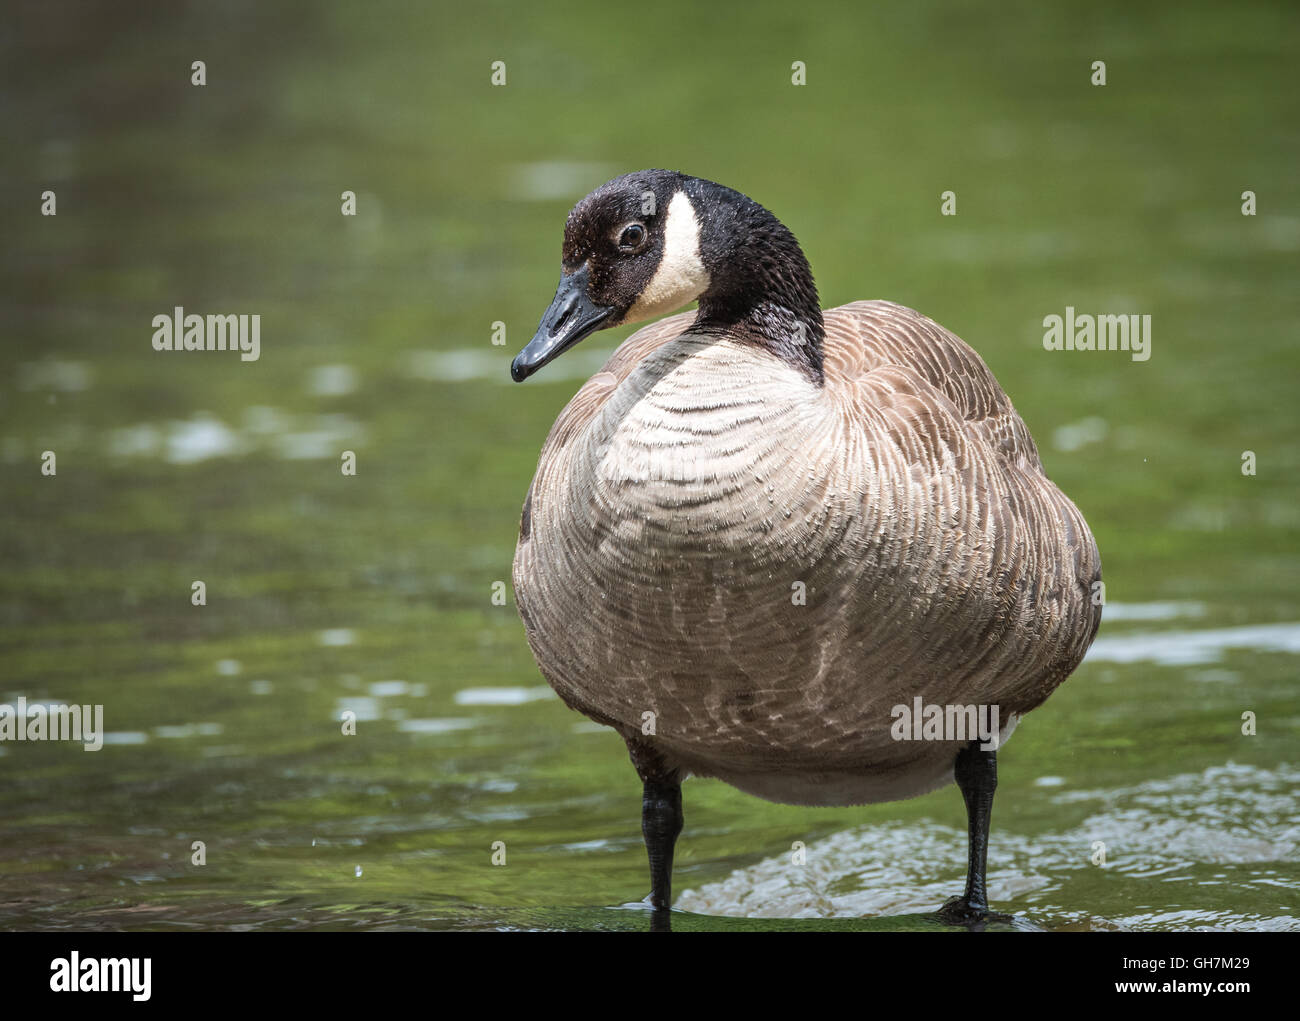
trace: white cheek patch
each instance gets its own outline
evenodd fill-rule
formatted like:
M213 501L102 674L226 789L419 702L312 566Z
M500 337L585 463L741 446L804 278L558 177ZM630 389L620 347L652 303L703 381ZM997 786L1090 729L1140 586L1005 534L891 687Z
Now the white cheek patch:
M709 286L710 278L700 258L699 245L699 225L692 203L684 191L677 191L667 209L664 236L664 250L654 275L622 321L627 323L640 321L671 312L699 297Z

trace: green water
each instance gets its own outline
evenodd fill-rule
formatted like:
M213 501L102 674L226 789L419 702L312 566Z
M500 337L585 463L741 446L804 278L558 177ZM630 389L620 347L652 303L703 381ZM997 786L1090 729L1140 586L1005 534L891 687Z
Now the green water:
M252 4L29 5L14 11L1 35L0 699L102 704L111 742L95 753L65 743L0 743L0 926L8 928L646 928L646 914L620 908L647 893L637 783L621 743L547 697L512 604L493 605L493 582L508 581L520 506L544 434L569 395L627 329L597 336L522 386L508 384L506 367L552 296L564 212L606 177L644 166L676 167L742 189L782 216L808 251L826 305L882 296L926 311L979 349L1037 437L1049 472L1087 515L1102 549L1109 604L1097 654L1020 729L1002 755L990 865L993 902L1025 928L1299 928L1299 459L1295 428L1300 251L1300 17L1285 5L1000 4L985 14L929 4L576 6ZM824 927L921 928L964 875L964 813L955 787L902 804L828 810L769 805L712 781L689 781L676 876L680 928ZM261 314L261 357L153 351L150 321L173 310ZM1065 310L1152 315L1152 355L1043 351L1042 319ZM957 216L938 215L942 191L956 192ZM342 191L356 192L358 216L339 215ZM507 85L490 86L491 61L506 61ZM57 193L57 216L40 216L42 191ZM191 61L206 61L207 85L191 86ZM806 61L807 86L790 85L792 61ZM1088 83L1096 59L1107 61L1107 85ZM341 451L356 451L357 475L340 473ZM1257 193L1258 215L1240 215L1244 190Z

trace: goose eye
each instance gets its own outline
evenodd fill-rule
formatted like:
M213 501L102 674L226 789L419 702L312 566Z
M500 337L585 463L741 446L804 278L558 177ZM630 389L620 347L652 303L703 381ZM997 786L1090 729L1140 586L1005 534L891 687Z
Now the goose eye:
M639 224L631 224L624 229L619 240L619 248L625 251L635 250L642 242L645 236L645 228Z

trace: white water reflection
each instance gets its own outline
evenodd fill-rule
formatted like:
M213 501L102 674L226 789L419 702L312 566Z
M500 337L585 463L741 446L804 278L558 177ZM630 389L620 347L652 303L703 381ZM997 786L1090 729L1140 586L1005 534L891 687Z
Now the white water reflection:
M354 719L359 722L369 722L379 720L381 716L378 699L367 696L345 696L337 701L334 713L334 719L342 720L346 712L354 713Z
M594 162L549 160L513 164L506 168L505 192L510 198L525 201L560 201L570 206L577 196L584 195L620 172L616 164Z
M86 362L47 359L43 361L20 363L17 370L17 382L20 390L27 391L46 389L63 392L80 392L89 389L94 375Z
M1300 782L1300 769L1284 765L1272 770L1231 763L1197 773L1181 774L1114 790L1064 791L1051 797L1054 804L1096 804L1093 813L1065 832L1028 836L995 828L989 856L990 901L1006 910L1057 915L1078 914L1082 905L1060 905L1059 890L1080 871L1101 868L1114 873L1117 882L1148 881L1186 884L1185 893L1168 896L1170 910L1093 920L1099 928L1300 929L1300 919L1194 908L1197 887L1224 882L1279 886L1300 895L1293 868L1288 874L1270 865L1294 862L1300 845L1300 825L1294 817L1294 790ZM850 917L933 911L962 886L967 842L964 831L928 822L903 825L875 825L836 834L807 846L805 864L793 865L789 851L679 896L676 908L706 914L757 917ZM1106 865L1091 864L1097 840L1106 843ZM1234 867L1230 878L1218 879L1210 867Z
M212 722L210 723L194 723L175 725L161 725L153 728L153 736L162 739L185 739L200 736L216 736L222 734L225 727L219 723Z
M148 743L149 737L147 733L140 731L105 732L102 739L104 745L141 745Z
M424 719L406 719L398 723L397 730L408 733L425 734L441 734L474 728L478 723L476 719L462 718L426 718Z
M1108 624L1118 621L1147 621L1177 619L1183 617L1200 617L1205 615L1206 607L1204 603L1185 601L1175 601L1140 603L1124 603L1107 601L1103 610L1104 621Z
M455 694L455 704L470 706L513 706L556 697L552 689L547 686L533 687L484 687L463 689Z
M113 456L123 458L162 458L173 464L193 464L221 457L237 457L260 451L287 460L336 458L343 449L354 449L365 440L365 428L352 417L341 414L291 414L264 405L246 408L239 426L231 426L210 412L198 411L188 419L157 423L136 423L109 430L104 441L107 451ZM346 392L344 379L332 378L320 383L335 395Z
M481 380L511 385L510 364L516 352L528 338L524 337L517 345L489 350L478 348L456 349L441 351L427 350L415 351L405 356L404 371L417 379L445 383ZM596 346L590 348L581 346L567 352L530 380L537 383L585 380L601 369L612 353L613 348Z
M198 412L190 420L170 422L166 431L164 457L170 464L190 464L222 456L232 456L245 452L247 445L240 435L215 417L205 412Z
M344 396L353 393L357 386L357 374L351 366L343 364L316 366L308 372L307 391L315 396Z
M1213 629L1151 632L1100 636L1089 650L1084 662L1131 663L1149 661L1164 665L1209 664L1219 662L1227 649L1247 649L1258 651L1300 653L1300 623L1292 622Z

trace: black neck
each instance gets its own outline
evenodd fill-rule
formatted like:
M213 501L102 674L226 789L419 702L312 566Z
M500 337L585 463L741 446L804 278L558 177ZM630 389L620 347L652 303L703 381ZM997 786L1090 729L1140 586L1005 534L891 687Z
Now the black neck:
M816 287L808 264L796 239L771 213L744 195L699 179L691 196L697 208L711 211L704 220L700 243L701 257L711 276L710 288L699 298L699 313L694 329L704 332L728 332L757 345L804 372L816 385L822 385L824 326Z

